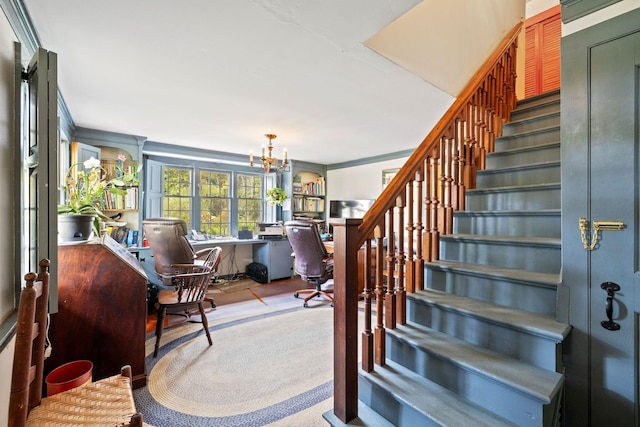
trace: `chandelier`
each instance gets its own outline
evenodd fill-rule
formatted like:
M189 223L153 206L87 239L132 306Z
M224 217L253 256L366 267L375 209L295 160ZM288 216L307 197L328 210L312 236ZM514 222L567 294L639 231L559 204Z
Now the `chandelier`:
M278 137L274 134L264 134L269 140L269 144L267 148L262 144L260 161L261 165L264 169L266 174L273 172L279 171L283 171L286 167L288 163L287 154L287 150L288 149L284 148L283 153L283 157L282 162L278 166L278 159L272 156L273 147L272 140ZM253 168L254 164L254 157L252 149L249 155L250 160L250 164Z

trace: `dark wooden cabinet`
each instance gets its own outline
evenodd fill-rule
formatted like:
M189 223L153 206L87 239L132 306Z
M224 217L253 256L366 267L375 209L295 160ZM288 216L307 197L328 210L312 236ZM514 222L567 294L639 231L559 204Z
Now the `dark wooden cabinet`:
M128 364L132 366L134 387L146 386L145 354L147 278L137 259L108 236L83 243L63 245L58 246L58 264L59 274L58 285L59 299L58 312L51 315L50 338L53 349L51 356L45 363L45 375L55 368L70 361L86 359L94 362L93 379L97 380L119 373L121 366Z

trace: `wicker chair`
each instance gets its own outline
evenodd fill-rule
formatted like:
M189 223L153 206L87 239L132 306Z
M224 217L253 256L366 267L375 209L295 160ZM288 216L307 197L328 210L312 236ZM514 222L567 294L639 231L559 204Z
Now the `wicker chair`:
M41 260L39 274L29 273L25 276L26 286L21 293L18 311L18 318L10 397L8 426L12 427L53 425L58 426L143 426L142 417L136 410L132 392L131 366L124 366L120 374L98 381L90 383L44 398L42 396L43 374L49 287L49 260Z

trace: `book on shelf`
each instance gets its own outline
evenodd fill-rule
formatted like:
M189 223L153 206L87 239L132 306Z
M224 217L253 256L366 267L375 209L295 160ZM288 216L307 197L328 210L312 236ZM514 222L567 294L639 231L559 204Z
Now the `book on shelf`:
M293 211L321 212L325 210L325 202L324 198L319 197L307 196L294 195L293 200Z
M137 246L138 242L138 231L131 229L125 226L108 226L106 230L107 234L122 246L127 247Z
M311 181L306 183L293 183L293 193L296 194L310 195L319 196L325 196L326 186L324 177L318 177L315 181Z
M138 187L127 187L127 194L123 195L118 195L108 192L104 193L105 204L105 208L109 210L134 210L138 209Z

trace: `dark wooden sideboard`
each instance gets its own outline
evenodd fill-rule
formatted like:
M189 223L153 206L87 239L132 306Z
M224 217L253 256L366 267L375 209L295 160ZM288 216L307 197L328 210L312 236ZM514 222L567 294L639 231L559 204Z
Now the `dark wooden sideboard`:
M97 380L119 373L121 366L128 364L132 367L134 387L146 386L145 353L147 276L135 257L106 235L102 238L82 243L58 245L58 275L59 311L51 315L50 338L53 349L51 356L45 363L45 375L58 366L74 360L89 360L93 362L93 379Z

